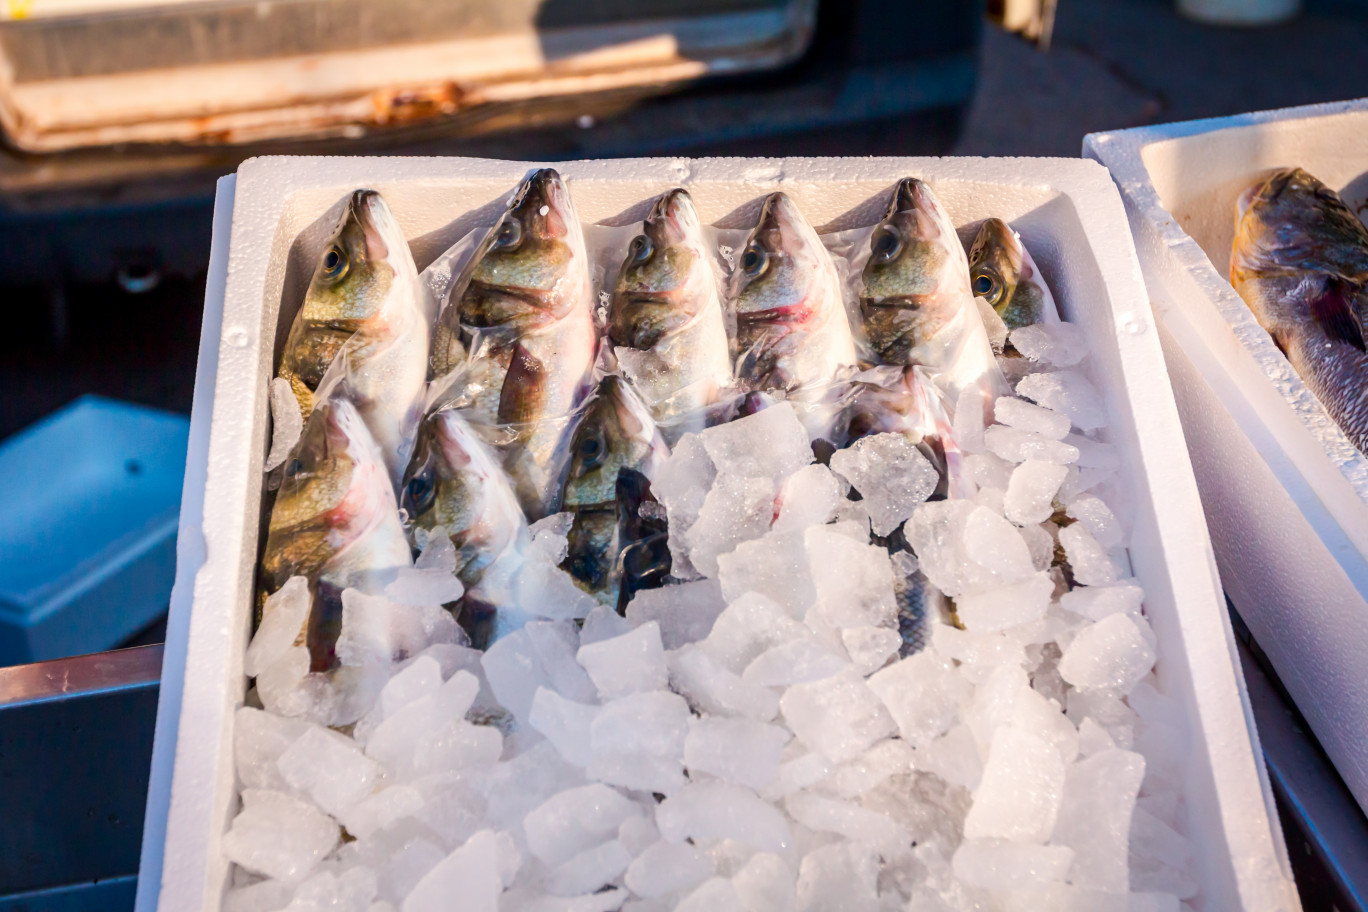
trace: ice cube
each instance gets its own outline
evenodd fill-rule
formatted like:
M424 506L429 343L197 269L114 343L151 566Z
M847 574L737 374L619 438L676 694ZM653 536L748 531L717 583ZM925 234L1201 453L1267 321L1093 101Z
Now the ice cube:
M1130 887L1128 858L1132 815L1145 770L1145 759L1139 754L1113 748L1102 750L1073 764L1066 774L1063 799L1051 841L1053 845L1070 847L1076 853L1067 879L1074 885L1114 893L1125 893Z
M544 687L539 687L534 696L529 716L529 725L544 735L567 762L581 768L588 765L592 756L589 739L591 725L598 712L598 707L567 700L555 692Z
M705 638L711 630L717 617L726 606L721 585L717 580L702 579L696 581L639 591L627 606L626 619L635 627L652 621L659 625L662 644L667 651ZM729 560L732 554L718 561Z
M1047 740L1015 726L1004 726L997 729L984 766L983 774L964 824L965 839L1006 839L1018 842L1045 843L1052 832L1061 800L1065 774L1065 764L1056 748Z
M286 791L289 787L276 766L277 760L297 739L312 728L311 724L302 720L287 718L243 705L236 710L234 718L234 752L235 768L238 778L246 788Z
M667 691L654 691L627 696L604 704L590 724L590 746L593 754L587 770L590 778L636 790L670 793L683 784L682 759L690 712L684 698Z
M295 891L293 885L273 880L263 880L249 885L230 888L224 896L221 912L276 912L285 908L289 903Z
M416 814L422 807L424 799L422 793L410 786L394 785L369 795L346 810L339 819L351 835L358 838L364 838L392 825L397 821Z
M377 892L377 881L375 873L367 868L358 866L344 870L337 874L324 870L316 873L300 885L285 912L366 912Z
M475 834L427 873L402 902L401 912L446 912L451 908L452 898L459 896L462 912L497 912L503 885L499 874L498 841L493 831L485 830Z
M598 604L584 617L579 640L581 648L593 644L629 633L635 625L631 623L610 606ZM648 592L657 590L642 590Z
M766 788L763 794L767 799L774 800L816 785L824 780L831 774L835 764L820 754L811 751L781 763L777 779Z
M786 686L820 680L850 667L850 663L833 648L815 639L805 637L786 641L769 649L748 664L742 674L743 681L763 686Z
M939 472L904 434L897 433L883 433L862 438L846 449L836 452L831 458L831 469L844 477L860 492L869 511L873 530L877 535L886 536L911 516L916 507L934 492L939 482Z
M850 843L837 843L814 849L802 858L796 887L796 909L800 912L875 912L878 908L877 881L877 859L858 845Z
M792 735L782 727L745 719L730 719L714 715L691 719L684 747L684 761L691 774L699 771L708 773L726 781L758 790L765 787L777 776L782 752Z
M955 603L956 614L966 629L973 632L993 632L1036 621L1044 617L1049 606L1055 583L1048 573L1038 571L1023 581L977 594L960 596Z
M624 883L636 895L649 898L689 890L711 877L715 867L707 855L692 845L685 843L673 843L661 841L646 848L626 869Z
M512 601L523 614L558 620L572 620L586 617L597 604L594 598L579 588L571 575L559 566L563 558L551 559L534 553L529 555L518 568L514 577Z
M963 546L965 555L980 566L1006 582L1024 581L1035 572L1029 550L1019 531L1003 517L982 506L976 506L966 518L963 534Z
M689 783L659 804L656 809L656 821L663 839L676 843L687 840L732 839L768 852L782 852L788 847L791 835L787 820L779 810L761 799L750 789L717 781Z
M1122 581L1108 585L1081 587L1064 594L1059 601L1060 607L1097 622L1110 615L1120 613L1139 614L1144 598L1144 591L1132 581Z
M300 638L311 606L311 598L307 580L300 575L289 579L279 590L268 597L263 608L262 619L244 655L243 672L249 678L259 676L265 669L283 659Z
M1069 418L1057 412L1031 403L1019 398L1003 396L995 402L995 415L999 423L1024 431L1035 433L1053 440L1063 439L1070 432L1071 426Z
M381 767L363 753L354 740L329 730L315 727L307 731L282 754L277 763L278 770L293 790L310 796L318 807L335 818L340 818L353 806L371 793L383 774Z
M918 747L947 731L972 695L971 685L955 672L952 663L934 651L928 650L903 659L879 671L869 678L867 687L883 701L904 740Z
M685 897L674 908L674 912L746 912L738 894L730 881L722 878L711 878Z
M966 840L956 851L952 860L954 873L961 881L976 886L996 890L1016 890L1039 889L1051 883L1062 882L1074 857L1073 849L1067 847L1023 844L994 839L990 840Z
M742 716L762 721L772 720L779 711L779 696L769 688L746 682L737 674L720 665L699 645L690 645L671 652L666 656L672 687L701 711L718 714Z
M889 739L880 742L858 757L840 767L832 777L831 788L840 796L846 798L856 798L875 788L891 776L910 772L914 765L914 752L910 745L898 739Z
M818 464L811 464L803 467L787 478L780 490L778 515L772 527L777 532L800 531L810 526L826 524L834 518L838 504L844 498L837 479L828 467Z
M633 859L621 843L614 839L579 853L551 870L545 879L544 886L549 893L560 896L569 897L593 893L621 876L631 863Z
M977 788L981 780L983 764L983 753L968 725L960 724L952 727L944 735L918 747L915 760L917 768L936 775L947 783L969 789Z
M578 647L577 631L571 622L533 622L493 644L483 656L482 665L494 695L520 721L527 722L532 699L538 687L545 686L569 699L586 703L596 701L597 690L575 658Z
M605 700L640 692L662 689L668 684L668 677L659 625L654 622L649 622L619 636L580 647L576 657L594 683L601 698Z
M1005 490L1009 482L1014 465L992 453L970 453L964 457L963 466L964 475L977 487Z
M822 526L806 530L805 542L816 592L818 614L826 623L838 628L862 626L891 626L897 610L892 567L886 550L832 533Z
M902 639L897 630L885 627L862 626L846 628L841 631L842 642L857 671L863 675L868 675L881 668L895 655L902 644Z
M1033 374L1023 378L1017 385L1016 392L1020 395L1033 400L1043 406L1066 415L1075 426L1084 431L1092 430L1106 426L1107 420L1105 405L1100 395L1088 379L1076 371L1062 370L1061 371Z
M1114 695L1124 695L1151 670L1156 658L1155 650L1130 614L1121 613L1110 615L1080 631L1065 650L1059 662L1059 671L1065 680L1081 691L1097 690Z
M498 763L485 777L484 790L488 797L486 816L489 824L504 829L510 829L519 824L530 811L559 792L582 785L585 781L582 771L567 763L551 743L542 740L508 760Z
M340 831L335 822L308 803L283 792L261 789L244 789L242 793L243 808L234 819L229 830L223 837L223 852L228 860L263 876L293 884L302 881L337 844Z
M760 594L749 592L732 602L718 617L708 637L700 644L700 648L721 666L737 673L742 672L757 656L778 645L811 635L803 625L792 619L783 606Z
M553 867L613 837L626 819L643 814L641 807L612 788L598 782L558 792L528 813L523 822L529 850L543 863Z
M803 531L787 532L771 532L759 539L742 543L732 552L718 558L718 572L722 594L728 602L735 602L748 592L758 593L783 606L792 617L802 619L817 598L810 570Z
M794 912L796 901L796 880L793 872L781 857L772 853L760 852L753 855L733 877L732 882L747 912Z
M443 680L441 667L437 660L429 656L420 656L392 677L381 691L379 705L382 715L392 715L404 706L425 695L436 692L442 686Z
M697 519L685 533L692 565L705 576L714 577L718 576L718 557L732 551L743 542L759 538L768 530L773 519L775 487L770 478L722 475L708 494Z
M527 556L536 556L544 559L553 564L560 564L568 554L568 534L573 525L575 516L574 512L562 512L549 515L531 524L529 531L532 539L527 548Z
M780 708L789 727L804 745L839 763L857 756L877 741L895 732L895 722L871 688L878 676L888 674L887 669L870 679L869 687L860 675L851 669L818 681L795 685L787 689L780 702Z
M1115 582L1119 577L1118 569L1106 551L1083 523L1074 523L1059 530L1059 541L1064 550L1075 580L1080 584L1088 586L1099 586Z
M873 843L891 852L910 847L911 841L909 834L885 815L848 801L831 798L807 791L801 791L787 797L785 805L791 817L802 825L816 831L835 833L853 841Z
M1084 718L1078 727L1079 735L1079 753L1085 757L1116 747L1115 743L1108 731L1091 718Z
M993 425L985 431L986 446L991 453L1010 463L1020 463L1030 459L1060 464L1074 463L1079 457L1078 449L1066 442L1052 439L1037 433L1001 425Z
M1170 868L1181 869L1192 855L1192 848L1189 840L1141 807L1135 807L1131 816L1128 836L1131 854L1142 859L1157 861Z
M1068 322L1047 322L1023 326L1011 332L1009 338L1013 346L1022 354L1031 360L1061 367L1071 367L1088 355L1089 348L1085 331L1076 324Z
M1021 526L1040 523L1050 518L1054 511L1054 499L1068 472L1066 466L1032 460L1026 460L1013 471L1004 499L1004 511L1007 519Z
M452 568L434 567L401 568L392 582L385 586L383 593L386 598L397 603L414 606L441 606L458 601L464 593L464 586L454 574L454 560ZM433 541L446 540L450 548L450 541L444 536L429 536L429 544L424 553L433 549Z
M704 442L698 434L686 434L675 445L668 458L662 462L651 481L653 495L666 507L670 517L671 537L676 533L675 518L695 518L703 504L706 493L711 487L717 475L717 470L706 450Z
M1101 545L1105 548L1116 548L1124 545L1124 537L1118 520L1106 503L1093 494L1079 494L1068 503L1066 514L1085 525Z
M728 476L762 478L779 481L813 461L808 435L789 402L777 403L754 414L704 430L700 435L707 453L723 478Z
M1050 533L1049 529L1054 527L1052 523L1021 526L1020 531L1030 553L1033 565L1037 571L1049 570L1053 565L1056 543L1054 536Z

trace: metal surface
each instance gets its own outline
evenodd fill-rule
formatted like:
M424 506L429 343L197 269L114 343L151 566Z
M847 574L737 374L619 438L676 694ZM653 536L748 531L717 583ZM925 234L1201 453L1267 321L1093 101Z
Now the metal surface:
M0 909L4 912L59 912L130 908L136 879L162 653L160 645L0 669L0 859Z

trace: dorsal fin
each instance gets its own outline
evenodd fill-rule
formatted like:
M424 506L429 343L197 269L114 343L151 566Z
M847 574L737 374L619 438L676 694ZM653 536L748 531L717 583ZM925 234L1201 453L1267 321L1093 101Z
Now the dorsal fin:
M547 367L519 341L515 345L501 391L498 409L498 422L503 423L519 423L540 417L546 394Z

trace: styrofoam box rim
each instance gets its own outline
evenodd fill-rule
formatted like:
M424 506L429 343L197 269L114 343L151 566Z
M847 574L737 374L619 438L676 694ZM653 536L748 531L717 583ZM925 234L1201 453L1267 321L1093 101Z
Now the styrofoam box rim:
M1121 202L1105 170L1090 161L1049 159L848 158L844 159L646 159L558 163L585 221L635 214L653 195L678 184L693 191L705 221L746 210L776 188L791 193L815 224L838 220L860 202L867 213L901 176L916 175L930 181L958 224L995 212L1017 220L1070 315L1094 341L1095 378L1115 419L1112 433L1136 499L1131 553L1161 645L1161 685L1185 706L1196 762L1189 765L1185 793L1207 909L1265 911L1299 908L1231 634L1190 463ZM267 432L267 385L289 250L306 219L290 207L307 198L311 219L356 186L374 186L388 197L407 236L419 237L413 210L443 195L466 193L465 209L497 203L534 164L473 159L293 158L250 159L218 192L204 346L217 336L217 351L200 351L191 452L207 440L202 502L188 490L177 593L171 618L163 702L178 700L178 711L159 712L138 909L216 909L226 874L219 843L236 802L231 745L232 712L243 698L242 653L247 639L258 528L256 501ZM1072 232L1080 242L1062 250L1051 239ZM458 209L446 209L436 224L447 224ZM208 324L221 303L221 324Z

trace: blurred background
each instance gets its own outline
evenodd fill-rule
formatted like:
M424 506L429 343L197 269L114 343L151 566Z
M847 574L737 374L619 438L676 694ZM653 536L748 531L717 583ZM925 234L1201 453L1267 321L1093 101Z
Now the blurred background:
M264 154L456 155L539 160L661 155L1078 155L1084 133L1368 95L1368 0L249 0L0 0L0 616L0 667L162 641L174 563L174 536L200 329L215 180L249 157ZM131 908L160 652L71 666L112 703L51 713L52 682L40 672L0 668L0 820L36 819L27 827L0 828L0 910ZM1279 794L1307 909L1364 909L1343 872ZM99 783L25 791L17 787L63 737L84 757L103 756ZM114 713L130 720L117 743L91 745L91 721ZM45 855L33 846L77 838L71 852ZM1249 685L1277 702L1277 682L1259 677ZM72 766L72 779L92 779L88 763ZM63 884L106 888L73 893Z

